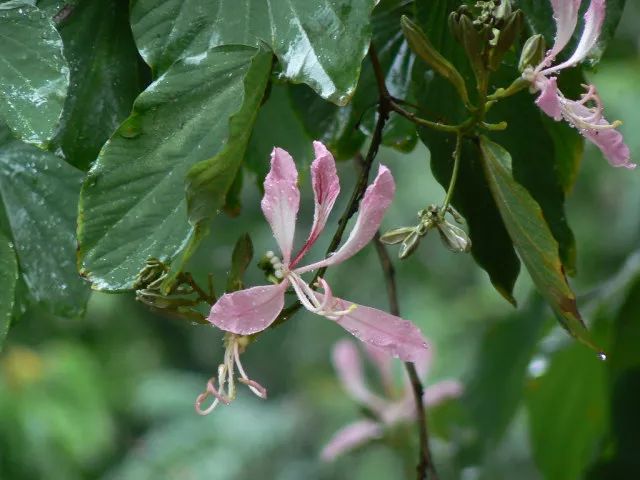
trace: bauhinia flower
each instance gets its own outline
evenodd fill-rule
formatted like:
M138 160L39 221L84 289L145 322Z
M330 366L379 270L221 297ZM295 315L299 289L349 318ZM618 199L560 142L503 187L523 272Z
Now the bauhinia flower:
M416 417L415 401L410 383L405 376L404 393L399 397L393 397L395 390L393 382L391 359L375 347L366 346L366 354L376 368L386 395L384 397L371 392L367 385L357 347L352 341L340 340L333 348L333 362L339 378L346 392L358 403L363 406L373 415L374 419L361 420L350 424L339 430L322 450L321 458L326 461L330 461L342 454L384 436L385 431L399 424L411 421ZM463 388L458 381L444 380L425 389L423 400L424 406L433 406L461 395ZM431 362L431 354L423 358L423 363L416 364L420 377L424 379Z
M557 75L561 70L572 67L584 60L598 41L606 11L606 0L592 0L584 16L585 22L582 34L575 51L566 61L554 65L557 56L568 44L576 28L581 0L551 0L556 24L556 35L554 44L540 64L526 69L522 76L531 83L532 92L540 92L535 104L545 113L559 122L562 118L578 130L586 138L598 146L611 165L618 167L635 168L635 164L630 161L630 152L620 132L615 129L620 125L619 121L611 123L603 116L604 108L595 86L591 85L584 85L585 91L580 100L567 99L557 86Z
M282 256L270 255L279 284L260 286L225 294L213 305L208 320L222 330L241 336L252 335L269 327L283 309L287 289L291 287L304 308L337 323L359 339L405 361L418 362L427 354L427 345L419 329L408 321L373 308L360 305L335 297L326 281L320 277L315 287L322 288L322 293L315 291L301 276L321 268L339 264L357 253L370 242L380 226L382 218L394 195L395 185L391 172L384 166L380 166L377 176L364 193L353 229L345 242L335 253L320 261L303 266L298 265L322 232L340 190L334 158L321 142L314 142L315 159L311 166L311 176L315 202L314 220L308 237L297 254L292 256L295 229L300 197L297 184L298 174L293 158L284 149L274 148L271 157L271 167L264 183L264 194L261 204L262 210L271 227ZM225 359L226 371L231 372L230 363ZM228 345L225 357L232 358ZM215 389L209 389L211 394L224 401L214 393ZM242 371L238 360L235 365Z

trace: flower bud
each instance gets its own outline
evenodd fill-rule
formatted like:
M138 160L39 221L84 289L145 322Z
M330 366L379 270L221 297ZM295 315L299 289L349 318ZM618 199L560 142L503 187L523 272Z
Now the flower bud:
M455 253L465 253L470 251L471 247L471 241L466 232L458 227L446 221L443 221L437 225L438 230L442 241L448 249Z
M495 45L492 49L489 64L489 68L494 71L498 69L504 56L511 47L519 34L523 24L524 18L522 11L518 10L507 17L505 25L500 30Z
M462 43L475 75L478 80L486 76L486 67L483 52L487 38L487 31L485 26L482 31L478 32L472 20L464 14L460 18L460 24Z
M401 27L411 49L426 63L436 72L451 82L465 104L469 104L469 99L468 94L464 80L456 68L436 50L422 30L406 16L402 16L401 21Z
M537 66L543 61L546 50L546 43L544 38L541 34L537 34L530 37L524 44L518 66L520 72L524 72L529 67Z
M381 242L387 245L394 245L399 243L403 241L412 233L417 229L414 227L403 227L394 229L387 232L380 237Z
M417 231L415 230L407 236L402 243L399 252L399 259L405 259L411 255L417 248L419 244L421 238Z

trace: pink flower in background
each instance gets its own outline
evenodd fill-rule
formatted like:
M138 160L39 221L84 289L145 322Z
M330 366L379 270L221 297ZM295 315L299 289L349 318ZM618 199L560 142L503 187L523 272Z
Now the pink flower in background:
M564 118L569 124L578 129L583 136L598 146L611 165L618 167L635 168L635 164L631 163L629 147L624 143L623 135L616 130L620 122L609 123L603 115L604 107L595 87L591 85L584 85L585 91L580 100L568 100L558 88L556 75L563 69L572 67L584 60L595 45L600 35L606 11L606 0L592 0L585 14L585 25L576 49L569 59L561 63L553 65L558 54L566 47L576 28L581 0L551 0L556 24L556 34L554 46L547 53L544 60L537 67L527 69L522 76L531 83L533 92L540 92L536 102L542 111L557 121Z
M366 383L358 349L352 341L341 340L333 348L333 363L343 387L355 401L365 407L374 415L375 419L360 420L350 424L338 431L327 444L321 454L323 460L330 461L342 454L384 436L385 430L397 424L413 420L416 416L415 403L410 382L405 378L404 392L400 398L390 398L394 392L391 359L378 349L367 345L366 354L376 367L386 394L385 398L370 391ZM446 380L437 383L425 389L423 403L427 406L432 406L461 395L463 388L458 381ZM426 355L422 362L416 364L420 377L424 378L431 363L431 355Z

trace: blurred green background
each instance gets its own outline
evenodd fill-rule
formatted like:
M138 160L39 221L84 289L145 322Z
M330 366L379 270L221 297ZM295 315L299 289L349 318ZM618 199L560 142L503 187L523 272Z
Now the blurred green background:
M415 457L413 440L397 443L377 442L327 465L318 460L321 449L338 428L363 416L339 385L329 359L332 345L347 333L320 317L302 313L280 328L266 332L242 357L246 370L270 390L267 402L257 399L241 386L238 400L205 418L196 415L192 405L223 356L220 331L152 314L129 295L93 294L84 320L60 320L30 309L12 330L0 358L0 479L250 479L400 479ZM429 411L433 453L443 479L640 479L640 461L634 451L640 444L640 421L637 405L640 394L640 178L636 172L611 169L597 150L588 145L577 185L569 198L568 215L578 241L578 276L572 281L589 324L610 355L605 363L557 328L548 310L533 293L525 272L517 286L517 312L492 289L487 277L468 256L448 253L434 234L426 238L414 257L396 265L403 315L417 324L435 345L435 360L426 383L446 378L461 379L467 391L462 398ZM603 62L589 75L603 95L609 119L624 119L622 130L637 162L640 157L640 39L637 26L640 7L630 1L623 23ZM245 179L242 214L235 219L219 218L212 235L188 268L201 280L211 271L222 287L231 252L229 246L243 231L251 233L257 257L276 246L258 208L259 193L250 177ZM442 199L443 192L430 175L427 150L421 146L407 156L383 149L378 159L392 168L400 189L383 227L411 225L419 208ZM383 308L388 306L374 249L368 247L350 262L328 271L335 292L347 299ZM303 178L303 200L298 241L305 235L313 212L307 176ZM339 212L354 184L353 166L348 162L340 165L343 194L336 207ZM247 279L248 285L262 281L254 262ZM330 235L322 238L311 255L321 256ZM338 216L335 212L327 231L333 231ZM400 430L406 440L414 431Z

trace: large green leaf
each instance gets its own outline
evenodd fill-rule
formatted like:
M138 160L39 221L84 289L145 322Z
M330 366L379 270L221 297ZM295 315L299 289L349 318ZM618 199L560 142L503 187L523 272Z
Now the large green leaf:
M28 1L13 1L0 3L0 113L11 129L25 141L39 145L44 145L51 139L61 115L69 81L69 69L63 54L63 44L53 22Z
M14 249L12 243L0 232L0 351L2 348L3 343L8 331L11 320L15 297L15 291L18 278L18 267Z
M118 129L106 144L88 175L81 192L78 233L80 269L98 289L119 290L130 288L137 273L149 256L169 261L183 250L196 232L188 222L184 181L191 167L233 146L229 141L230 130L229 119L244 108L245 97L254 102L261 98L270 68L270 55L253 47L225 46L213 48L201 56L185 58L177 61L137 98L132 114ZM224 178L216 195L225 195L240 160L226 159L219 172ZM249 125L239 135L249 137ZM244 85L248 77L253 83Z
M491 111L490 120L495 122L506 121L508 125L507 131L495 132L494 137L511 155L513 175L516 181L525 187L542 209L546 221L559 246L561 260L567 272L573 274L576 268L576 251L575 240L566 218L564 207L566 190L570 189L576 177L577 168L582 152L582 141L571 136L580 137L579 134L562 123L553 121L545 122L542 117L545 116L534 103L534 97L525 90L495 105ZM507 85L520 74L513 68L503 68L495 78L497 85ZM567 128L573 132L566 132Z
M136 0L132 3L131 16L133 32L142 56L157 74L162 73L179 57L204 55L212 46L228 44L256 45L260 41L266 42L273 50L282 65L283 75L294 83L306 83L323 97L341 105L346 104L354 93L360 70L360 65L367 51L371 34L369 19L375 0L325 0L314 2L303 0L251 0L240 2L219 0Z
M571 334L591 347L596 349L577 309L576 297L567 282L563 267L559 257L559 247L550 230L539 205L531 196L526 189L514 180L511 171L511 157L508 151L485 137L481 137L480 145L485 176L510 236L536 287L551 306L561 323Z
M577 344L573 344L568 348L553 355L550 360L547 371L539 378L531 380L527 397L531 442L535 459L546 480L570 480L581 478L581 474L592 458L595 448L606 428L607 399L606 394L606 364L598 359L593 353Z
M139 56L130 30L126 3L119 0L103 0L99 1L82 1L74 7L68 17L58 27L60 31L71 70L71 83L61 123L62 127L55 140L62 150L68 162L81 169L87 169L96 158L101 147L117 127L128 115L140 88Z
M338 159L351 159L364 143L365 134L370 134L373 130L376 117L379 92L371 62L367 56L364 62L361 76L352 102L344 107L338 107L323 100L305 87L291 88L291 98L301 121L311 136L322 140L330 149ZM385 82L391 94L398 98L412 101L411 82L411 74L415 57L409 48L400 29L400 19L403 14L410 14L412 2L405 0L383 0L375 8L372 17L373 38L372 42L376 48L382 69L385 75ZM397 115L392 115L386 125L383 135L383 144L404 151L411 151L417 142L416 125Z
M472 253L475 260L488 274L493 285L507 300L514 304L513 289L520 270L520 263L488 187L483 177L479 149L473 141L465 141L463 146L460 171L452 203L464 216L469 226L469 233L472 240ZM453 124L463 121L466 117L465 108L456 90L447 80L436 75L421 61L415 61L413 75L418 102L429 119L443 121ZM416 4L418 22L436 49L455 65L470 86L471 72L464 52L450 33L447 26L448 14L459 6L459 0L441 0ZM420 137L431 152L431 169L436 179L445 189L449 185L453 166L452 156L455 146L455 139L452 135L423 128L419 130ZM439 199L420 199L423 204L431 203Z
M77 274L75 263L76 250L75 229L77 198L81 183L82 173L55 156L14 139L5 130L0 132L0 195L3 200L22 274L31 296L35 301L53 313L65 316L77 316L83 312L89 291L88 287Z

